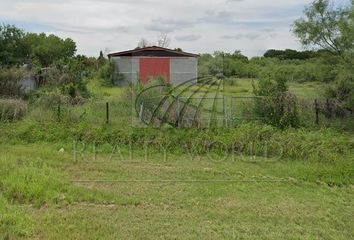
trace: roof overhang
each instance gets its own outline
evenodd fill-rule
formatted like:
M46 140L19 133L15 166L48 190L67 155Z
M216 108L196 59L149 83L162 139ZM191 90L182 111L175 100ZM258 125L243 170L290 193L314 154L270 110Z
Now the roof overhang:
M142 56L154 56L154 53L161 52L159 53L164 53L166 57L195 57L195 58L199 57L199 55L185 52L182 52L166 48L165 48L153 46L151 47L139 48L132 50L119 52L108 54L108 58L115 57L123 57Z

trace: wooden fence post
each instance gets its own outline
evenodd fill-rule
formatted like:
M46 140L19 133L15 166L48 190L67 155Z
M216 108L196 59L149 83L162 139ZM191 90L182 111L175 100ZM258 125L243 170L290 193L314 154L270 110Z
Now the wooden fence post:
M106 102L106 122L108 125L109 121L109 116L110 118L109 111L109 102Z
M327 97L326 102L326 110L327 118L330 118L328 119L332 118L332 111L330 101Z
M61 103L59 100L57 110L57 116L59 122L61 119Z
M320 111L319 106L317 99L316 98L314 103L315 105L315 121L316 125L319 125L319 109Z

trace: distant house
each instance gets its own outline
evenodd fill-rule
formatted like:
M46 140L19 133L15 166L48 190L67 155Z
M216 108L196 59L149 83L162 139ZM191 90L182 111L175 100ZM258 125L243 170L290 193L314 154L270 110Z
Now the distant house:
M108 55L109 58L115 62L125 81L129 83L136 83L140 81L144 84L148 83L150 79L154 79L160 76L164 77L167 82L174 85L187 84L191 84L196 83L198 63L198 55L196 54L188 53L154 46L152 47L140 48L128 51L113 53Z

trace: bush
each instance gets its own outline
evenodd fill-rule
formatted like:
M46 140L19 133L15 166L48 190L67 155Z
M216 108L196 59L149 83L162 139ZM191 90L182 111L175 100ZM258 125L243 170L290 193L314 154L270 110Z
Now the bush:
M25 115L27 111L27 103L21 100L7 99L0 99L0 122L11 122L16 121L22 119Z
M354 110L354 71L351 69L350 69L345 68L341 69L337 77L336 82L333 86L328 88L326 92L326 96L329 98L333 98L337 100L342 106L343 108L347 108L353 110Z
M24 74L25 73L21 70L16 68L13 68L9 69L0 69L0 96L5 97L20 97L24 95L24 92L19 84L19 81L23 78Z
M84 80L92 75L91 72L92 70L90 65L85 62L89 60L84 57L78 55L76 58L65 61L61 61L50 67L41 69L38 72L38 82L41 87L51 88L55 89L55 87L60 88L61 93L69 96L73 99L77 97L84 98L89 98L90 94L86 86L87 82Z
M124 82L124 76L120 73L118 68L114 62L115 61L108 61L100 68L99 72L99 76L103 81L103 85L106 86L112 86L121 83L123 80Z
M299 120L297 108L297 103L296 96L288 92L288 88L286 78L286 72L279 71L272 75L265 75L263 79L258 82L258 86L253 85L255 95L263 97L261 101L257 101L255 105L255 111L258 116L263 119L267 123L282 129L289 127L299 127Z
M61 87L61 93L67 95L69 95L72 99L84 97L82 98L88 98L90 95L88 90L86 86L87 85L82 82L78 82L80 83L69 83Z
M278 127L282 129L290 127L298 127L300 123L297 110L297 101L296 96L289 92L281 92L274 95L266 96L256 103L256 114L262 118L263 118L266 123Z
M45 90L47 89L42 89L33 94L30 99L31 103L35 105L33 106L39 107L44 109L48 109L58 105L60 103L65 104L69 104L70 102L70 97L66 95L63 95L59 89L52 89L51 91Z

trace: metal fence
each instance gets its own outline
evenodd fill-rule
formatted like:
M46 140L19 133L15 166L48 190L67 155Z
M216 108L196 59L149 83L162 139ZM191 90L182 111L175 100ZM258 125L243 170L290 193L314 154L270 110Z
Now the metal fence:
M265 120L257 111L257 107L262 106L262 97L223 97L181 97L169 100L161 104L161 98L151 99L146 99L139 105L136 111L133 101L125 106L121 105L125 103L115 101L107 102L92 102L81 105L74 105L61 103L53 104L49 110L52 114L46 114L52 119L59 121L67 121L75 123L84 122L91 124L106 123L115 124L131 124L135 127L160 127L167 125L179 128L199 128L222 127L233 127L244 122L259 121ZM334 99L299 99L296 105L301 126L310 127L332 127L349 130L354 130L354 113L349 109L343 108ZM36 118L44 118L44 114L41 110ZM33 114L36 115L35 108Z

